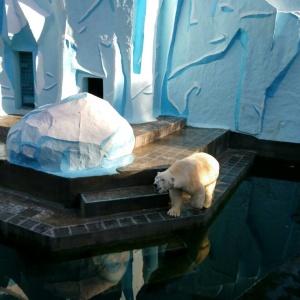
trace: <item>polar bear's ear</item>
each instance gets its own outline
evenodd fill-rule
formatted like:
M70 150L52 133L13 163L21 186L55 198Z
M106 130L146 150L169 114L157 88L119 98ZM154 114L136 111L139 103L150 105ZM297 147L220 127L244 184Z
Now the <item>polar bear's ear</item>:
M158 175L162 172L160 172L158 170L157 175Z

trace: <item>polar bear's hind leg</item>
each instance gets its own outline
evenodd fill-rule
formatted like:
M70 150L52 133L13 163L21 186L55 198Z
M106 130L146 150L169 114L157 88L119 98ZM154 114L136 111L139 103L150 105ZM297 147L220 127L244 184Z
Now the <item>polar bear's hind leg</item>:
M195 208L202 209L204 204L205 198L205 187L200 183L199 187L196 192L194 192L191 196L191 205Z
M214 182L210 184L205 187L205 197L204 206L205 208L209 208L211 206L214 190L216 185L216 181L214 181Z

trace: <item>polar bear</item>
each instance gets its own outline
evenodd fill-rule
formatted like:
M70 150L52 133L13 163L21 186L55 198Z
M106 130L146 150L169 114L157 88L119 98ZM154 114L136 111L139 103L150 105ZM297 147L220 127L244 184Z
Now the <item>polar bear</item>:
M191 197L190 201L192 206L199 209L210 207L217 179L219 175L219 162L212 156L205 153L196 153L175 162L166 170L162 172L158 172L153 184L155 191L161 193L169 191L171 202L171 208L168 212L168 215L175 217L180 216L181 208L183 200L182 192L188 193Z

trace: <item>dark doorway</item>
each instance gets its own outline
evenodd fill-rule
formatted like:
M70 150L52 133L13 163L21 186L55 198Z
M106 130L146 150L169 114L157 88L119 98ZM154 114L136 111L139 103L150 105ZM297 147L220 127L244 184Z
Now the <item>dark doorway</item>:
M34 85L33 64L33 60L32 53L30 52L19 52L20 74L21 95L22 103L21 105L24 106L30 107L34 107Z
M88 92L94 95L103 99L103 79L101 78L88 78Z

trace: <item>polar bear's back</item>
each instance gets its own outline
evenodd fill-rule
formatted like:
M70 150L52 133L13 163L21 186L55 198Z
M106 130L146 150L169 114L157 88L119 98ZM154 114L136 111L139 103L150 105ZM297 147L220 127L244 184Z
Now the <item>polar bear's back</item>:
M218 178L219 172L219 164L217 160L212 156L206 153L196 153L189 156L181 160L175 162L169 169L170 173L181 174L181 178L186 180L188 178L193 181L198 182L198 179L203 185L207 185L213 182Z
M217 160L212 156L209 154L202 152L198 153L195 153L183 159L184 160L189 161L194 164L195 162L197 166L201 167L202 170L205 169L208 171L216 170L217 173L219 173L219 164Z

